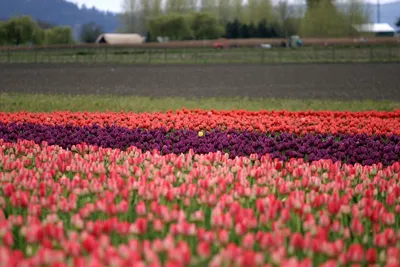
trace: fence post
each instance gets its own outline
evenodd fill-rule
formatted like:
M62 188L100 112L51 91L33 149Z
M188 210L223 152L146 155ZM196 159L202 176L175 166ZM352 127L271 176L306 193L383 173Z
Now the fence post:
M263 48L261 48L262 53L261 62L262 63L266 62L265 61L265 52Z
M282 50L280 49L287 49L285 48L279 48L278 53L278 60L281 64L282 60Z
M93 52L91 47L88 47L87 50L87 52L90 56L89 64L93 64L93 60L94 62L93 57Z
M373 61L374 59L374 50L373 46L370 46L370 61Z
M60 48L58 51L58 56L56 57L60 58L62 63L65 63L64 51L63 48Z
M152 51L150 48L148 51L148 63L150 64L151 63L152 55Z
M314 54L314 60L317 61L318 61L318 57L317 48L316 46L313 46Z

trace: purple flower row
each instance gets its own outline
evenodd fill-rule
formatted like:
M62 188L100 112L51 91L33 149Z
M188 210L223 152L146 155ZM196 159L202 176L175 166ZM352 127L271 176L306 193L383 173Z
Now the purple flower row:
M350 135L340 134L331 135L323 134L309 134L302 136L297 136L293 134L281 133L262 134L253 132L243 132L231 130L226 132L216 130L211 132L206 132L201 138L195 130L181 130L167 131L163 129L150 130L140 129L130 129L122 127L112 126L103 127L97 126L74 127L70 126L51 126L25 123L23 124L0 124L0 138L12 143L19 139L34 140L37 144L46 141L51 145L59 145L65 148L69 148L73 145L85 142L86 144L114 148L125 149L130 146L135 146L145 151L156 149L164 154L173 153L179 154L187 152L191 149L200 154L219 151L226 152L233 158L237 156L247 156L254 153L260 156L268 154L273 158L278 158L284 161L290 158L305 158L306 162L322 159L331 159L335 162L340 161L351 164L359 163L365 165L369 165L380 162L386 166L400 160L400 136L395 135L387 136Z

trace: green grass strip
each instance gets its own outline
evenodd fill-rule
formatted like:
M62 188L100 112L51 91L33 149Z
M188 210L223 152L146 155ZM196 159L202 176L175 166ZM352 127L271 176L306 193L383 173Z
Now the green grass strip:
M290 111L313 110L352 111L361 111L372 110L389 111L400 108L400 102L364 100L360 101L322 100L313 100L258 98L196 98L188 99L180 97L156 98L151 97L131 96L89 95L39 94L5 93L0 93L0 112L15 112L19 111L40 112L65 111L63 110L76 111L122 111L145 112L177 110L184 108L189 109L242 110L286 110Z

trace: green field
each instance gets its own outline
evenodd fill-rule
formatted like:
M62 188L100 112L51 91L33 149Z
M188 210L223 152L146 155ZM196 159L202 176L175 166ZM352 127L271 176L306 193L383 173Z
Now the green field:
M310 110L354 111L377 110L388 111L400 108L400 102L367 100L363 101L314 100L276 99L223 98L197 99L188 99L176 97L166 98L156 98L132 96L80 95L61 95L6 93L0 93L0 111L5 112L27 111L34 112L51 112L57 110L82 111L113 111L117 112L122 111L145 112L176 110L184 108L190 109L241 110L287 110L291 111Z
M223 63L284 63L337 62L400 62L400 46L344 47L305 47L296 49L282 48L263 49L261 48L235 48L218 50L210 48L192 49L150 49L97 47L85 48L42 49L0 50L0 63L110 63L133 64L173 64L185 63L190 64Z

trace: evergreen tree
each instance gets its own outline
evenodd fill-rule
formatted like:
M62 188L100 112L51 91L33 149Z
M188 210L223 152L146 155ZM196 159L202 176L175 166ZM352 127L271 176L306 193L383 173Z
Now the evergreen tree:
M246 24L242 24L240 28L240 38L245 38L243 39L250 38L250 34L248 25Z
M149 43L153 41L152 36L150 32L151 31L147 31L146 38L146 43Z
M257 28L254 23L251 23L248 27L249 34L250 38L256 38L260 37L258 33Z
M263 38L267 38L269 34L268 27L267 29L267 24L265 19L264 19L260 21L257 26L257 33L258 37Z
M241 35L240 34L241 24L239 20L237 19L235 19L231 24L231 34L230 32L231 38L240 38Z

